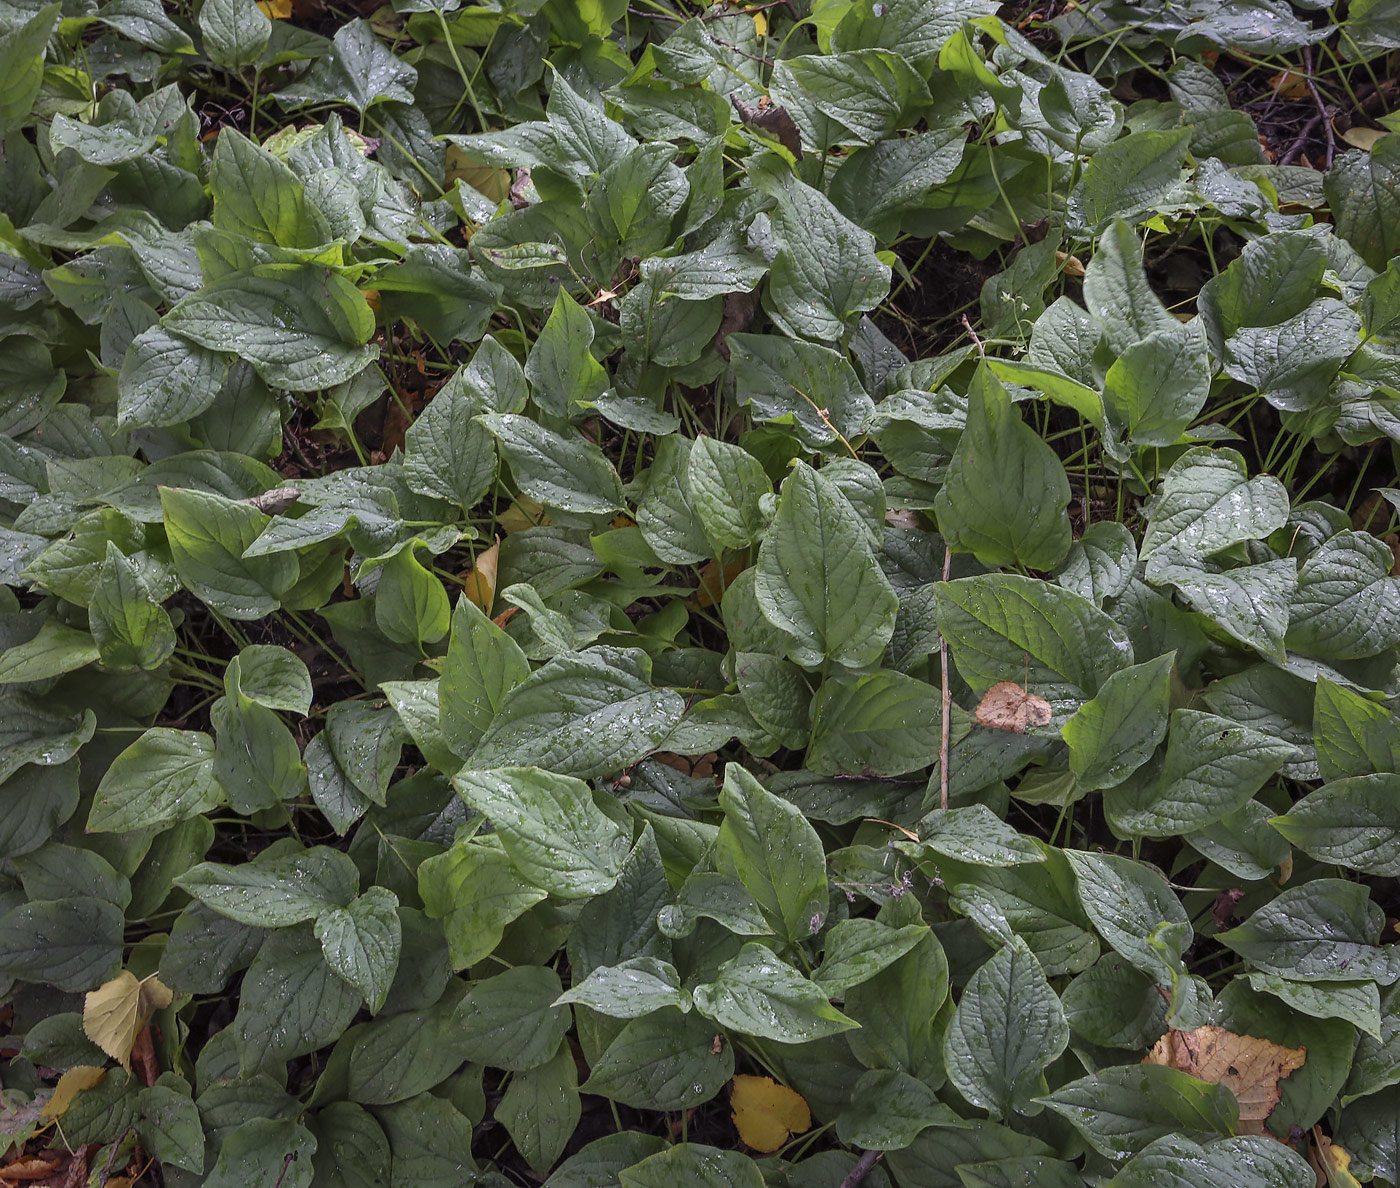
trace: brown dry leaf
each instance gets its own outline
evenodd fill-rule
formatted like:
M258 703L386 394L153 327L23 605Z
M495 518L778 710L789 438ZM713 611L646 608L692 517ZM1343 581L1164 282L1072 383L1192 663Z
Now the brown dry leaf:
M80 1065L69 1069L60 1076L53 1093L44 1106L43 1116L50 1119L57 1119L65 1112L79 1092L92 1088L102 1081L106 1073L104 1068Z
M552 518L544 514L544 506L526 496L522 495L497 517L497 522L508 532L522 531L534 527L553 524Z
M1313 1141L1312 1154L1314 1167L1325 1177L1327 1188L1361 1188L1359 1181L1350 1171L1351 1155L1321 1132L1319 1127L1314 1126L1311 1133Z
M812 1125L809 1107L801 1095L767 1077L736 1075L733 1080L731 1096L732 1117L742 1141L755 1150L765 1153L776 1152L792 1135L806 1132Z
M1289 98L1302 99L1307 98L1309 94L1306 75L1300 72L1288 69L1274 73L1267 82L1277 95Z
M160 1074L159 1064L155 1052L151 1028L148 1023L138 1033L132 1051L131 1060L132 1066L141 1084L148 1087L154 1085Z
M763 97L757 106L749 104L731 93L731 102L743 123L775 139L798 160L803 159L799 130L786 107L773 105L767 97Z
M744 556L730 561L721 569L717 562L710 561L699 570L699 587L694 598L695 606L707 607L720 605L725 591L746 567L748 563Z
M84 1001L83 1028L88 1037L129 1072L131 1054L137 1035L155 1010L169 1006L173 997L172 993L154 974L139 980L129 970L124 970L113 979L87 994Z
M59 1167L61 1160L57 1154L50 1153L31 1156L22 1156L0 1168L0 1179L10 1182L18 1182L36 1180L47 1178Z
M1241 1133L1263 1133L1263 1122L1278 1103L1281 1091L1278 1082L1303 1066L1306 1059L1306 1048L1291 1049L1264 1039L1239 1035L1217 1026L1207 1025L1188 1032L1171 1030L1156 1043L1144 1062L1167 1065L1203 1081L1225 1085L1239 1100Z
M1013 681L1001 681L993 685L982 698L975 712L975 720L980 726L1022 734L1029 728L1048 725L1052 718L1052 710L1048 701L1027 691Z
M489 616L494 600L496 590L500 547L500 540L498 537L493 545L477 554L473 569L463 576L464 583L463 592L464 596Z
M1055 255L1058 264L1066 275L1077 278L1083 278L1086 274L1086 266L1078 256L1061 251L1056 251Z

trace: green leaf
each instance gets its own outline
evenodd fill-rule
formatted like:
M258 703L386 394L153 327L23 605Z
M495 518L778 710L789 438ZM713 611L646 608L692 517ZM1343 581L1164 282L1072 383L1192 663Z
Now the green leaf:
M478 419L500 442L500 448L520 489L538 502L566 511L592 515L606 515L623 508L622 486L616 471L597 446L576 433L565 437L524 416L512 414L486 414Z
M825 935L822 964L812 975L812 980L829 995L842 996L853 986L869 980L913 949L929 932L923 924L910 924L895 928L876 919L854 918L838 922Z
M380 630L395 643L419 645L435 642L447 634L451 623L451 605L442 582L417 559L418 550L412 542L397 550L376 570L379 578L375 591L375 618Z
M216 64L227 67L243 67L255 63L266 47L272 31L272 20L251 0L204 0L199 10L198 23L202 34L205 53Z
M639 651L597 646L584 653L553 659L505 693L498 710L469 761L477 769L510 765L529 760L541 767L583 779L623 770L660 746L683 715L684 701L674 690L652 688L650 660Z
M46 620L32 640L8 648L0 656L0 685L40 681L70 672L95 662L99 654L98 645L90 634L62 624L55 620Z
M253 1183L274 1182L281 1176L282 1188L310 1188L313 1175L313 1156L317 1148L317 1140L305 1127L288 1119L252 1118L238 1126L224 1138L215 1167L203 1183L214 1188L236 1188Z
M782 60L775 66L772 82L774 102L788 106L808 141L824 151L835 145L871 145L918 121L918 113L930 104L928 88L900 54L869 49L829 55L813 54Z
M1164 446L1173 445L1200 412L1210 392L1211 371L1203 330L1198 320L1157 330L1127 348L1107 371L1104 383L1105 418L1108 429L1138 446Z
M721 965L715 981L695 986L693 994L696 1009L720 1025L748 1035L788 1044L807 1042L860 1026L832 1006L818 987L780 959L769 948L756 942L747 942L735 957Z
M694 564L715 552L706 537L694 503L688 480L688 466L692 450L691 443L681 436L668 436L657 442L655 457L643 480L645 485L637 502L636 521L641 534L659 559L670 564L681 565Z
M1381 772L1400 772L1400 734L1395 717L1383 707L1353 691L1324 677L1317 680L1313 727L1318 763L1323 778L1330 779Z
M491 953L500 943L506 926L549 895L519 872L503 849L461 842L443 854L428 858L418 867L417 884L428 917L442 920L454 970L467 969Z
M961 676L979 696L1000 680L1022 681L1026 689L1051 701L1083 702L1096 695L1109 676L1132 663L1132 648L1124 631L1106 615L1080 596L1052 584L1010 574L990 574L941 583L937 588L937 617Z
M766 526L758 502L772 492L772 486L758 459L738 446L703 435L696 438L692 444L686 471L691 501L707 538L722 548L744 548L759 538Z
M345 278L325 268L296 264L271 264L220 278L180 301L163 319L164 328L211 350L231 352L248 361L268 384L297 392L326 388L348 380L369 365L379 351L375 345L364 345L374 331L374 317L362 294Z
M1370 1173L1392 1182L1400 1176L1400 1089L1393 1087L1351 1103L1343 1110L1335 1135L1336 1142L1353 1155L1354 1174L1364 1175Z
M232 128L228 137L218 136L210 168L210 186L214 204L213 218L215 227L286 248L314 248L334 238L318 208L307 200L302 184L289 166ZM213 4L221 7L226 21L235 5L249 4L258 18L263 16L248 0L206 0L201 16Z
M947 478L934 503L940 531L953 552L970 552L986 567L1014 566L1050 571L1066 558L1072 538L1067 509L1071 494L1064 468L1053 450L1023 419L1004 388L989 372L981 371L969 389L967 424L947 471Z
M1076 1080L1039 1099L1045 1106L1068 1119L1098 1152L1118 1161L1138 1153L1157 1140L1183 1131L1193 1135L1230 1135L1238 1124L1238 1102L1227 1087L1203 1081L1164 1065L1145 1063L1133 1065L1103 1068L1096 1073Z
M1370 978L1386 986L1400 978L1400 952L1375 944L1384 922L1382 910L1369 899L1367 889L1359 884L1324 877L1284 890L1278 897L1258 909L1243 924L1217 934L1216 939L1266 973L1312 982L1334 982Z
M314 694L311 678L304 662L287 648L270 645L252 645L241 650L237 658L236 687L241 694L261 706L304 716L309 713Z
M578 1003L611 1017L631 1019L671 1005L685 1012L690 1008L689 995L680 988L679 976L670 964L651 957L639 957L614 966L600 966L562 995L558 1002Z
M1045 851L1033 840L1025 837L997 817L985 804L972 805L931 812L919 822L919 841L893 843L901 849L922 859L930 853L977 866L1008 866L1045 861Z
M566 418L573 414L575 403L594 400L609 387L607 372L588 350L594 338L593 325L586 312L561 288L543 329L531 348L525 367L525 374L530 383L534 400L541 409L554 417Z
M125 557L109 539L101 573L89 609L89 624L103 663L108 668L158 669L169 657L178 642L170 616L151 596L139 565Z
M107 900L87 897L68 897L50 900L33 900L19 905L0 917L0 968L5 970L7 977L48 984L63 991L92 990L115 975L121 965L123 917L122 909Z
M379 1124L366 1110L352 1102L333 1102L308 1119L307 1125L317 1140L316 1179L338 1188L377 1188L389 1181L390 1153L387 1138Z
M519 1072L547 1063L559 1048L570 1025L569 1007L556 1005L563 988L554 970L539 966L520 966L473 984L457 1007L456 1017L459 1039L467 1059L489 1066Z
M755 172L754 182L778 201L771 218L773 234L779 246L764 293L764 307L771 317L788 336L824 342L841 342L854 315L874 309L888 291L891 268L877 257L874 238L847 218L821 193L784 172L776 176Z
M1291 557L1214 572L1213 563L1180 563L1170 551L1156 555L1149 565L1153 584L1171 583L1194 608L1211 619L1232 637L1278 663L1285 659L1284 639L1289 625L1290 603L1297 590L1297 562Z
M467 513L485 496L497 472L495 439L475 417L483 410L464 369L455 373L439 390L406 432L404 478L417 493L450 500Z
M104 774L95 794L87 828L95 832L120 832L187 819L216 807L225 796L213 773L214 743L207 733L158 727L149 729L117 756Z
M513 1077L495 1112L495 1116L510 1135L519 1153L537 1173L544 1174L555 1163L578 1124L582 1112L578 1091L578 1072L573 1052L564 1045L547 1064L519 1073Z
M195 865L176 880L177 885L222 915L244 924L277 928L317 918L330 911L347 906L357 891L359 874L347 855L327 847L314 847L297 854L232 865L208 862Z
M1142 264L1142 247L1131 225L1117 219L1104 233L1084 276L1084 295L1090 318L1097 324L1115 353L1120 354L1157 332L1172 332L1178 324L1149 286Z
M1295 803L1286 815L1270 818L1270 825L1296 846L1315 859L1372 875L1392 877L1400 873L1400 774L1374 774L1334 780Z
M141 1120L139 1126L142 1140L161 1161L197 1174L203 1171L205 1164L205 1138L199 1113L184 1082L171 1076L172 1083L165 1083L167 1077L163 1074L158 1082L141 1090L138 1097Z
M218 700L210 711L217 739L214 767L214 776L223 787L235 812L246 814L275 807L285 799L292 799L306 788L307 774L296 740L275 713L253 702L235 689L231 696Z
M362 995L331 970L309 925L272 930L254 958L242 982L237 1016L232 1024L242 1073L252 1073L269 1060L282 1061L314 1051L334 1041L347 1027L362 1003Z
M1130 836L1167 837L1200 830L1243 806L1284 763L1298 759L1300 753L1291 744L1216 715L1181 708L1172 714L1167 754L1159 779L1147 778L1118 785L1105 794L1105 812L1116 829Z
M756 1164L741 1153L697 1144L681 1142L618 1173L618 1181L622 1188L669 1188L682 1183L695 1188L762 1188L764 1180Z
M452 618L452 635L443 665L439 689L441 724L449 744L458 755L468 755L487 730L509 691L529 676L529 665L519 645L467 598L460 596Z
M751 409L759 419L792 424L803 443L813 450L826 450L860 435L875 407L845 355L828 347L773 335L735 334L728 337L736 400Z
M1225 373L1255 388L1276 408L1289 411L1312 409L1324 402L1337 371L1359 344L1360 318L1351 308L1334 298L1318 299L1294 317L1273 326L1240 328L1224 343Z
M1158 985L1168 985L1181 970L1181 956L1194 938L1188 915L1164 877L1143 863L1121 856L1068 850L1063 853L1073 867L1082 907L1101 937L1133 966L1155 980Z
M1059 1001L1031 951L1020 937L1015 937L973 973L954 1012L945 1037L945 1059L950 1080L971 1104L988 1110L993 1118L1009 1117L1013 1112L1034 1113L1032 1098L1046 1088L1044 1069L1064 1051L1069 1039L1069 1028Z
M45 49L60 17L61 5L54 4L41 7L22 23L7 24L5 37L0 43L0 69L8 81L0 107L0 135L28 121L43 82Z
M229 370L229 357L172 334L162 326L156 324L138 334L127 347L118 377L118 422L124 427L156 427L172 425L191 419L207 409L217 398Z
M1242 254L1201 288L1198 304L1217 356L1223 355L1223 343L1244 326L1275 326L1303 311L1313 301L1328 265L1326 247L1313 231L1279 231L1246 243Z
M722 873L738 878L756 901L774 932L795 943L818 933L830 908L823 844L814 829L795 806L763 788L751 774L735 762L727 765L719 801L725 817L716 844L716 863Z
M371 1105L386 1105L409 1099L443 1082L465 1059L456 1035L455 1011L461 995L454 990L426 1010L402 1012L356 1028L348 1057L345 1089L353 1101Z
M377 1109L374 1114L383 1127L392 1153L390 1184L415 1184L421 1188L455 1188L462 1183L464 1173L475 1175L476 1165L472 1155L473 1124L447 1099L424 1093L408 1100Z
M627 1022L592 1067L591 1074L582 1089L625 1105L648 1110L685 1110L715 1097L734 1075L734 1045L717 1036L714 1024L696 1014L682 1014L677 1008L662 1008Z
M1222 551L1240 542L1263 539L1286 523L1289 505L1287 492L1278 480L1266 474L1247 480L1244 458L1233 450L1194 447L1184 452L1167 472L1151 511L1151 517L1139 554L1145 559L1161 553L1155 564L1170 563L1176 557L1200 559ZM1153 563L1148 563L1148 579L1155 580Z
M471 806L491 819L511 861L532 882L552 894L567 898L581 898L603 893L615 885L631 844L628 832L599 809L588 786L579 780L537 768L518 767L489 770L464 770L454 777L454 786Z
M1248 1135L1200 1144L1183 1135L1165 1135L1141 1152L1108 1183L1110 1188L1193 1188L1200 1184L1227 1182L1240 1188L1309 1188L1316 1183L1315 1173L1302 1157L1287 1146L1269 1137Z
M896 1150L909 1146L920 1132L931 1126L957 1126L962 1121L949 1107L938 1101L929 1086L902 1071L878 1069L862 1074L852 1091L850 1104L836 1120L837 1134L845 1145L878 1150Z
M1070 199L1072 218L1082 227L1095 231L1115 216L1135 219L1183 196L1180 187L1181 172L1191 135L1189 127L1169 131L1137 131L1111 143L1093 155Z
M1350 243L1370 266L1379 271L1385 269L1390 258L1400 254L1400 174L1400 137L1392 133L1377 140L1368 152L1347 151L1336 160L1324 179L1326 197L1334 216L1336 232Z
M941 701L936 688L898 672L881 668L868 675L844 679L828 678L820 687L813 703L813 725L806 760L809 770L826 774L896 776L925 767L937 760L939 745L937 722Z
M1150 759L1167 732L1171 677L1175 654L1170 652L1151 661L1120 670L1109 677L1096 697L1085 703L1060 731L1069 748L1070 762L1078 787L1087 792L1113 786L1121 782Z
M375 35L367 21L356 18L340 26L335 33L330 52L317 58L311 69L278 94L278 100L288 106L308 103L343 102L364 113L372 106L389 101L409 105L415 103L411 88L417 81L417 71L395 56Z
M814 667L826 659L848 667L861 667L877 660L893 632L898 600L872 554L865 526L844 495L816 471L798 461L783 483L776 515L760 550L754 589L763 614L771 623L795 637L792 657L805 666Z
M398 967L402 936L397 910L398 901L393 892L381 887L372 887L342 908L335 908L316 916L315 932L329 966L346 981L362 993L372 1013L377 1013L384 1003Z
M1299 570L1297 591L1291 605L1287 639L1290 647L1327 659L1358 659L1373 656L1400 643L1400 578L1389 576L1395 559L1386 543L1368 534L1346 529L1327 540L1311 554Z

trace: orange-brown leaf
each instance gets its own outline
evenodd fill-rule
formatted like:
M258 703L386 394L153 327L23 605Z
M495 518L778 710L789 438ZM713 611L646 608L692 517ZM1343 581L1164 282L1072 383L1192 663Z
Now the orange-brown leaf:
M1239 1101L1241 1133L1262 1133L1262 1124L1278 1103L1281 1092L1279 1081L1303 1066L1306 1059L1306 1048L1291 1049L1264 1039L1236 1034L1218 1026L1207 1025L1191 1031L1170 1031L1155 1044L1144 1062L1167 1065L1198 1079L1227 1086Z
M1361 1188L1359 1181L1350 1171L1351 1155L1342 1147L1332 1142L1330 1138L1322 1133L1319 1127L1314 1126L1312 1130L1314 1165L1325 1176L1327 1188Z
M1012 681L1002 681L993 685L982 698L975 712L975 720L981 726L1010 732L1023 733L1029 728L1048 725L1052 718L1051 706L1045 699L1029 692Z
M477 554L473 569L464 575L463 595L489 617L495 596L499 563L500 542L499 537L493 545Z
M733 1078L731 1097L732 1117L742 1141L754 1150L769 1153L776 1151L794 1134L799 1134L811 1128L811 1114L805 1099L798 1093L766 1077L738 1075Z

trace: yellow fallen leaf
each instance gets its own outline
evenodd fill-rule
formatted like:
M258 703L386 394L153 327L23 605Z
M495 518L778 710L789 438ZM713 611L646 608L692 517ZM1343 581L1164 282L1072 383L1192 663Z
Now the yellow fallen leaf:
M474 159L463 150L454 145L449 145L446 154L446 179L449 186L459 178L493 202L500 202L509 195L512 174L507 170L485 165Z
M736 1075L733 1080L731 1096L732 1117L742 1141L755 1150L765 1153L775 1152L793 1135L807 1131L812 1125L809 1107L801 1095L767 1077Z
M1359 126L1350 128L1339 134L1342 140L1352 146L1369 152L1374 144L1387 134L1382 130Z
M1306 1048L1291 1049L1264 1039L1240 1035L1217 1026L1207 1025L1191 1031L1170 1031L1156 1043L1144 1062L1166 1065L1201 1080L1226 1085L1240 1102L1240 1133L1263 1134L1263 1122L1278 1103L1281 1092L1279 1081L1303 1066L1306 1059Z
M756 35L760 38L766 37L768 30L768 24L766 16L763 12L757 12L753 14Z
M473 569L465 575L463 593L467 598L489 616L495 595L499 562L500 542L498 538L493 545L477 554Z
M65 1112L79 1092L94 1087L102 1081L106 1073L105 1069L92 1066L76 1066L65 1071L60 1077L50 1098L43 1109L43 1117L57 1119Z
M1316 1160L1327 1180L1327 1188L1362 1188L1359 1182L1349 1169L1351 1155L1342 1147L1332 1142L1330 1138L1322 1134L1319 1127L1313 1126L1312 1135Z
M267 16L271 19L285 20L291 17L292 9L291 0L257 0L257 7Z
M138 979L129 970L124 970L114 978L86 995L84 1002L83 1027L87 1036L129 1072L131 1054L137 1035L155 1010L171 1005L173 993L153 974L144 979Z
M497 517L498 523L508 532L522 531L533 527L549 525L553 523L552 519L544 513L543 505L526 496L522 495Z
M1052 708L1046 699L1030 693L1014 682L1002 681L993 685L982 698L975 712L975 720L980 726L1023 734L1028 728L1048 725L1052 718Z

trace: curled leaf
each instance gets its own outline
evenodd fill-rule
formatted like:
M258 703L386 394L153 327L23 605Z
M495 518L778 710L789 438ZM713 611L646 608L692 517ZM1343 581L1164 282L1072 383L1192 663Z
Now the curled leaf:
M791 1135L803 1133L811 1127L812 1122L809 1107L801 1095L767 1077L740 1075L734 1077L731 1095L732 1117L742 1141L755 1150L766 1153L777 1151Z
M989 728L1023 734L1029 728L1048 725L1052 718L1051 706L1047 700L1029 692L1012 681L1001 681L991 686L981 700L975 712L976 724Z
M772 104L765 96L758 105L752 105L731 94L731 101L742 122L775 139L797 159L801 160L803 156L798 128L786 107Z

